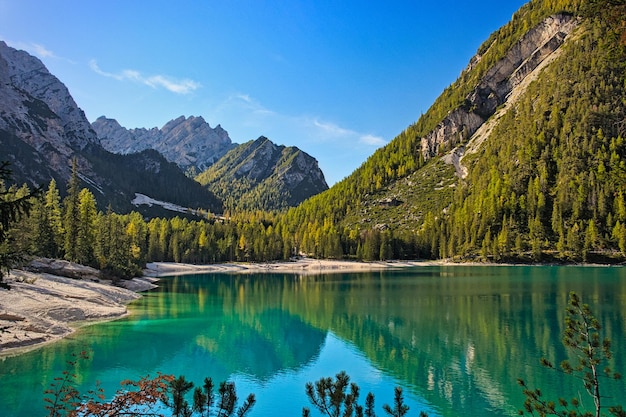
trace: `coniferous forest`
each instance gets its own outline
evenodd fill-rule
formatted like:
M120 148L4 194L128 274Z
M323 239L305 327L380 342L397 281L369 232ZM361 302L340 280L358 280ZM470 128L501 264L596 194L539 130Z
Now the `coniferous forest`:
M32 202L31 214L11 230L13 242L23 251L36 256L57 257L94 266L117 276L128 277L138 274L147 261L167 261L197 263L284 260L299 254L322 258L370 260L448 258L493 261L623 261L626 254L626 7L623 1L534 0L524 6L479 48L480 62L464 71L419 120L370 157L359 169L327 191L317 195L294 208L277 211L231 212L222 217L143 218L139 213L117 214L109 208L98 207L93 194L81 185L76 171L68 185L51 181ZM497 123L490 136L475 153L463 159L469 174L464 178L455 177L453 168L442 163L440 157L424 158L419 142L452 110L460 106L485 73L529 30L554 12L575 15L580 22L554 63L548 65ZM29 194L28 188L11 186L6 199ZM467 137L440 149L440 156L467 141Z
M0 155L0 288L9 288L3 273L35 257L62 259L100 269L101 277L115 281L139 276L149 262L178 262L195 264L286 261L298 256L359 261L450 259L458 262L597 263L626 263L626 0L531 0L512 16L511 22L496 31L481 46L472 62L416 122L374 153L353 174L293 208L275 202L287 198L272 180L251 191L249 179L225 176L219 165L185 187L172 187L172 192L186 195L184 201L206 192L213 207L190 208L167 218L140 214L138 211L116 212L114 197L89 184L73 158L72 174L66 184L56 178L36 188L13 183L10 165ZM425 379L427 362L417 348L427 337L412 323L404 326L400 309L411 310L409 317L437 329L432 350L451 350L427 366L438 371L427 375L432 380L457 368L468 374L470 391L486 398L498 390L497 378L480 378L490 371L475 358L481 344L496 345L501 363L509 364L514 357L517 366L508 366L506 373L520 370L524 409L519 414L590 415L581 413L578 400L545 401L527 364L517 361L524 346L504 347L510 340L527 340L552 354L573 350L579 361L561 363L561 372L578 378L594 399L596 415L605 412L624 417L623 407L601 405L597 367L606 364L605 375L619 380L620 374L612 373L611 339L600 339L601 324L573 291L564 315L564 325L548 327L558 314L540 311L555 300L543 296L543 288L526 291L511 287L521 305L529 304L530 320L520 320L519 310L474 309L474 304L483 304L484 293L464 295L457 307L441 310L447 294L428 297L428 290L419 303L381 310L380 318L370 312L372 304L395 304L394 294L381 291L377 282L371 291L377 295L367 304L345 303L344 295L336 290L338 303L350 307L339 315L333 308L314 318L315 326L309 324L308 314L318 314L318 305L290 300L284 313L272 304L241 302L248 314L272 305L272 319L282 313L305 330L276 335L272 326L261 329L279 342L291 337L316 348L304 336L313 329L322 340L328 328L340 338L356 341L354 334L369 333L375 335L356 347L393 374ZM234 415L237 401L234 384L219 385L220 403L213 404L213 382L208 378L193 391L194 383L168 374L126 382L109 403L99 389L83 397L73 385L76 376L69 369L47 391L50 415L60 415L59 410L80 410L85 415L114 415L108 407L120 405L118 414L159 403L171 408L174 415ZM462 108L468 115L476 110L471 97L492 70L531 31L556 14L576 22L547 62L482 122L489 132L477 140L477 130L464 129L436 144L435 153L424 152L424 140L445 122L447 116ZM365 408L357 404L358 386L344 373L306 385L306 396L315 409L326 415L375 415L373 393L365 398ZM465 327L460 331L452 326L452 332L474 340L466 346L454 339L452 349L440 349L449 336L440 330L443 322L428 319L441 316ZM402 416L407 414L401 389L395 391L393 410L389 405L382 406L387 415ZM263 280L258 286L277 300L286 296L279 281ZM229 309L236 290L238 295L247 291L245 286L231 285L222 295ZM152 184L155 189L181 174L175 165L171 164L162 180ZM557 329L563 333L564 350L547 345ZM96 160L107 172L125 162L112 164L104 151ZM256 401L252 395L242 405L236 415L246 416ZM116 181L132 183L125 170L111 176ZM529 322L549 322L537 336ZM230 320L241 334L252 327L241 326L239 316ZM441 393L453 386L453 379L441 378ZM527 328L516 333L508 321L520 321ZM300 292L326 301L322 293L313 290ZM478 324L474 333L467 322L457 317L469 317ZM306 317L290 305L307 304ZM547 358L540 361L548 369L558 369ZM618 306L617 296L600 302ZM326 406L326 396L334 396L333 409ZM352 300L362 299L363 292L350 293ZM601 310L600 318L609 317L613 310ZM338 281L328 286L334 291L345 282ZM184 397L194 392L193 407ZM402 280L394 283L400 293ZM367 319L362 319L362 311L367 311Z

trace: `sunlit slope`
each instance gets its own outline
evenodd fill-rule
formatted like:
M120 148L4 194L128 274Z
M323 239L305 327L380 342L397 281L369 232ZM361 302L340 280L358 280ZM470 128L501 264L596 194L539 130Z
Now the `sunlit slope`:
M295 206L306 199L329 188L315 158L297 148L276 145L266 138L262 136L257 139L234 147L215 163L194 179L221 198L224 203L227 212L250 210L276 210Z
M613 256L626 250L626 222L624 149L623 138L626 124L624 66L624 3L589 2L582 8L578 1L533 1L521 8L506 25L489 37L456 82L444 91L425 115L365 162L358 170L328 191L289 212L287 220L294 227L304 252L335 257L339 250L330 250L324 239L336 240L343 253L361 258L479 256L487 258L556 256L579 259L591 254ZM319 237L311 240L311 231L317 230ZM391 248L381 249L387 239Z

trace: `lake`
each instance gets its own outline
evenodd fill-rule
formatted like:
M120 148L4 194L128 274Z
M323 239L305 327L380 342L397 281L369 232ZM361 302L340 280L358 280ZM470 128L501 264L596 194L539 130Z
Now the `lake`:
M0 362L0 393L4 416L45 416L43 392L56 376L60 376L72 354L87 348L90 358L79 362L77 371L84 390L94 388L98 380L109 395L119 388L120 380L162 373L182 375L199 385L207 375L217 382L228 379L235 381L240 398L255 392L258 401L250 416L299 416L303 406L310 406L304 392L305 383L346 371L361 388L361 404L369 390L376 395L376 414L383 416L382 404L392 404L394 386L402 386L411 417L424 410L431 416L514 416L525 398L516 382L520 376L555 400L560 392L569 399L583 389L575 379L541 367L539 361L542 356L558 363L568 355L561 342L568 292L576 291L604 326L603 335L612 339L614 356L610 366L626 374L626 269L620 267L528 266L426 266L406 269L299 276L295 274L207 274L162 278L160 287L128 306L133 315L116 321L84 327L67 339ZM604 394L626 406L626 381L605 386Z

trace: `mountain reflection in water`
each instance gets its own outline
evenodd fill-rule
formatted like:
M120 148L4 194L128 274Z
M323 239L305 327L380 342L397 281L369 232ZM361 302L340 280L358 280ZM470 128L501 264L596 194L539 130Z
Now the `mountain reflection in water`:
M299 277L293 274L211 274L165 278L158 288L128 307L133 313L126 319L83 328L72 338L20 356L6 359L0 369L0 389L10 393L10 406L17 416L34 415L34 394L42 391L61 371L68 356L85 346L92 352L90 359L79 366L81 385L92 388L98 379L108 393L114 392L121 380L161 372L182 375L199 384L206 375L217 381L234 379L241 396L253 391L259 400L251 416L300 415L302 406L308 406L303 384L345 370L361 387L362 401L369 390L376 394L377 412L384 403L391 403L394 385L402 385L413 415L424 409L432 416L481 415L516 415L524 400L516 381L519 376L541 389L550 398L580 391L577 381L539 367L539 358L546 357L557 363L567 355L560 341L568 293L573 289L590 305L613 343L614 358L611 366L618 371L625 372L626 327L626 274L624 268L556 267L454 267L427 267L389 271ZM604 391L622 401L626 387L623 381Z

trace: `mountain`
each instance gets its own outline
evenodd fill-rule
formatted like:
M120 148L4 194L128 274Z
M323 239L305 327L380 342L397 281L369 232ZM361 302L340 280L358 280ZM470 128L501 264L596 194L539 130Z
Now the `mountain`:
M181 206L221 211L221 202L213 195L194 181L186 177L177 166L167 161L155 151L124 156L114 155L103 148L83 112L76 104L64 84L48 71L41 61L25 52L13 49L0 40L0 148L2 152L0 160L9 160L16 184L26 183L30 185L45 185L54 177L62 191L71 175L72 159L77 160L78 174L84 186L92 190L102 209L111 204L116 211L126 212L136 208L131 203L137 193L145 194L157 200L170 202ZM147 207L138 207L145 212Z
M239 209L248 210L252 209L275 210L297 205L312 196L328 189L324 176L315 159L298 148L281 146L275 144L265 137L261 136L257 139L240 145L230 151L213 165L196 177L196 180L222 199L227 209Z
M180 117L165 124L162 129L152 128L125 129L115 120L102 116L91 124L104 147L109 151L122 154L147 149L157 150L169 161L174 163L222 199L229 209L253 209L272 210L295 206L313 195L328 189L323 174L314 158L294 147L278 146L265 137L240 145L232 143L226 131L218 124L214 129L201 117Z
M299 238L302 252L328 257L328 247L340 248L344 255L367 259L406 258L510 259L534 261L622 260L626 252L626 32L626 6L623 1L532 0L513 15L511 21L488 37L457 80L443 92L421 118L373 155L349 177L291 211L283 219Z
M121 126L115 119L111 119L101 116L91 124L103 147L111 152L119 154L127 154L141 151L147 149L154 149L163 155L168 161L176 163L183 171L194 173L202 172L235 146L232 142L227 132L219 125L213 128L201 117L193 117L186 118L182 116L167 123L160 129L156 128L147 129L145 128L127 129Z

